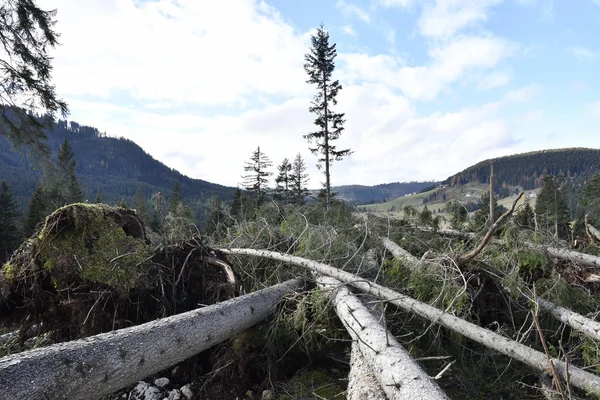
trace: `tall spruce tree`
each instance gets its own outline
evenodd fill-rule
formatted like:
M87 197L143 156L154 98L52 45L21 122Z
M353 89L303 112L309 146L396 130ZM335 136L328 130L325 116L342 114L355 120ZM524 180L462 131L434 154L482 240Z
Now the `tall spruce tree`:
M242 216L243 198L243 194L240 188L238 187L235 192L234 197L229 210L229 215L230 213L231 218L238 219Z
M558 238L565 239L569 239L570 227L570 214L563 190L560 185L559 181L553 176L550 175L543 178L543 186L536 199L535 212L538 224L538 228L544 229Z
M136 211L136 213L140 219L144 222L145 226L149 226L150 220L148 210L148 204L145 196L143 191L139 185L136 190L136 194L134 195L133 202L133 207Z
M308 183L308 175L306 172L306 166L304 161L300 153L298 153L293 161L290 175L291 187L290 191L292 201L297 204L301 204L304 203L304 198L310 194L310 192L307 187Z
M67 104L58 98L51 80L52 64L48 51L58 45L58 34L52 29L55 24L56 11L44 11L37 6L34 0L12 0L3 2L0 6L0 40L4 51L1 57L2 68L0 68L0 96L2 100L0 107L0 135L5 135L17 148L28 147L34 156L47 156L49 152L43 127L47 127L58 113L65 117L68 112ZM34 116L40 111L46 117L40 120Z
M272 166L272 162L260 149L259 145L256 150L252 154L250 161L245 162L244 170L250 173L241 177L244 179L244 186L247 191L256 195L259 202L262 200L268 188L268 177L273 174L267 170Z
M519 209L515 215L515 223L520 227L524 229L535 229L535 216L534 211L529 202L530 201L526 201L524 205Z
M24 223L24 236L29 237L33 234L38 223L42 221L49 213L49 201L47 195L40 182L36 188L29 201Z
M209 201L209 212L205 228L205 234L208 236L213 236L217 240L223 236L225 225L225 219L226 217L222 207L221 202L218 197L212 196Z
M600 224L600 172L593 175L591 179L587 183L583 189L581 199L581 204L584 208L585 212L589 214L589 222L595 226Z
M57 164L55 168L50 168L46 171L48 175L44 181L45 187L44 189L48 195L49 201L53 209L69 204L76 203L85 201L83 191L77 178L75 170L76 166L75 154L69 141L65 138L64 142L59 147Z
M179 182L175 182L171 195L169 198L167 209L168 212L176 213L179 205L183 203L183 197L181 189Z
M490 227L490 209L493 209L496 220L505 210L505 208L497 203L496 197L493 198L493 208L490 205L490 192L488 191L483 194L480 199L480 208L475 212L473 222L473 229L479 230Z
M311 37L312 46L309 53L305 54L305 61L304 68L309 77L306 83L317 84L317 92L308 111L316 115L314 122L318 130L303 136L311 143L315 141L316 147L310 147L311 153L319 155L318 164L319 168L324 165L325 182L324 187L326 205L330 205L332 196L331 187L330 166L334 160L339 161L352 153L350 149L338 150L332 142L339 138L344 129L344 114L334 112L333 106L337 105L337 96L342 87L338 80L332 80L332 74L335 68L334 61L337 55L335 44L329 44L329 35L322 24L316 34Z
M19 244L20 234L17 224L17 219L19 215L17 203L9 186L4 180L0 186L0 264L6 261Z
M288 158L284 158L282 162L278 167L278 175L275 179L276 185L274 196L276 199L285 202L289 201L291 196L291 177L292 165L289 161Z

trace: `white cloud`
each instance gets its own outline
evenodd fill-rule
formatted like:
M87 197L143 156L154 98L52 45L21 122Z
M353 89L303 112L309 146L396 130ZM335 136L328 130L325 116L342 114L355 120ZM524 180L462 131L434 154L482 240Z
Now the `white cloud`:
M396 41L396 32L394 29L390 28L386 33L385 37L387 42L392 45L394 45Z
M575 46L568 49L567 49L569 53L570 53L581 63L582 63L594 60L598 57L598 54L586 48L582 47Z
M439 38L447 38L452 36L464 29L487 20L487 15L488 9L502 0L436 0L432 3L426 3L419 21L420 33L425 36Z
M371 18L368 12L356 5L348 3L343 0L337 0L336 7L340 9L344 15L350 16L354 16L366 23L371 23Z
M63 96L99 96L106 99L116 95L127 95L139 100L153 103L167 101L183 105L242 105L256 92L272 95L295 95L305 90L302 54L307 50L308 34L297 32L283 20L276 10L263 3L256 3L251 0L233 0L226 2L208 2L163 0L152 2L139 2L131 0L91 0L79 3L76 8L69 0L40 0L40 7L58 9L58 27L62 44L54 53L54 81Z
M518 89L512 90L506 93L503 99L504 102L515 103L527 103L532 101L537 94L541 91L541 86L534 84L532 84Z
M445 87L463 78L468 71L484 71L495 67L505 58L511 55L514 51L514 45L497 37L459 36L429 50L430 64L426 66L400 66L401 60L388 55L369 56L365 54L341 54L339 59L343 61L341 73L344 78L352 82L365 81L383 83L403 91L405 95L414 99L427 100L435 99Z
M343 33L344 33L350 36L355 37L356 37L356 33L354 29L350 25L346 25L341 28Z
M494 71L488 74L486 74L478 81L477 88L481 90L487 90L495 88L506 85L511 81L512 77L512 71L503 70L501 71Z
M544 116L544 112L540 110L535 110L528 112L523 116L523 120L526 122L538 122L543 120Z
M581 81L574 81L569 87L569 91L574 92L581 92L586 90L587 89L587 85L585 82Z
M379 0L379 5L380 5L385 8L400 7L407 7L414 2L412 1L414 0Z

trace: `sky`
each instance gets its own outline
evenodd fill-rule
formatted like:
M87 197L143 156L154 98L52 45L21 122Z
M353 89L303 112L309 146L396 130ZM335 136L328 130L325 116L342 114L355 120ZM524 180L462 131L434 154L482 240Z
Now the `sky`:
M191 177L231 186L241 185L244 163L258 146L273 161L272 173L285 157L293 159L298 152L306 159L312 189L325 180L303 135L316 129L308 109L316 88L308 84L303 64L316 28L323 23L338 51L334 76L342 85L335 111L345 113L345 130L336 144L339 149L351 148L355 153L331 166L332 185L359 184L365 185L414 180L441 180L484 159L528 151L566 147L600 147L600 0L145 0L37 0L43 9L57 9L55 30L61 34L59 47L53 50L53 80L58 94L70 104L70 120L96 128L110 136L130 138L161 162Z

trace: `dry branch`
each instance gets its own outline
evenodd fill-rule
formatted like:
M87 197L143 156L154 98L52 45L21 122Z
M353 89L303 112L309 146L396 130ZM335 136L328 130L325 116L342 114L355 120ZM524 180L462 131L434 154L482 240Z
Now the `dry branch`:
M223 253L231 255L262 257L295 265L306 268L321 274L329 276L379 298L384 299L402 309L416 314L433 322L448 328L470 339L526 364L537 371L544 371L547 365L546 355L531 348L450 314L385 287L363 279L350 273L338 269L325 264L294 256L264 250L246 249L220 249ZM567 372L566 364L560 360L552 359L558 374L565 380L569 380L571 384L584 390L600 393L600 377L570 365Z
M333 301L338 315L353 340L357 341L360 349L371 369L375 374L388 399L449 399L438 386L392 335L378 322L361 301L337 280L329 277L321 276L316 279L319 286L332 290Z
M495 231L505 219L509 217L514 211L517 203L522 197L524 192L521 192L514 201L510 209L503 214L493 223L481 242L476 248L469 253L465 255L459 255L456 259L457 264L460 266L465 264L474 258L480 253L490 240Z
M21 353L0 359L0 383L3 399L97 399L178 363L231 337L264 320L271 308L286 294L302 286L302 280L295 279L259 291L210 306L124 329Z

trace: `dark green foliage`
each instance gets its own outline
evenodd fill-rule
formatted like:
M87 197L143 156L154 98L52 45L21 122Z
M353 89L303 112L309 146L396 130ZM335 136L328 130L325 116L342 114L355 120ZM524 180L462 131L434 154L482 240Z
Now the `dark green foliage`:
M304 68L309 77L308 83L317 85L317 92L308 111L316 115L314 122L318 130L303 136L310 142L316 141L316 147L310 148L311 152L319 155L318 166L325 166L325 199L328 206L331 202L331 191L330 168L332 162L340 160L352 153L350 149L338 150L333 142L339 138L344 129L344 114L334 112L332 108L337 104L337 96L342 87L338 80L332 81L332 74L335 68L335 59L337 55L336 44L329 44L329 34L322 24L316 34L311 37L312 46L309 52L305 56Z
M308 174L306 174L306 166L304 161L300 153L298 153L295 158L292 164L291 173L291 178L290 176L291 184L290 194L292 201L296 204L304 204L304 198L308 196L310 192L307 187L308 181Z
M568 180L576 180L581 177L585 178L600 170L600 150L581 148L548 150L519 154L511 156L482 161L447 179L445 183L454 184L464 184L470 182L476 182L489 184L489 164L493 161L495 180L494 191L499 192L504 183L511 186L519 186L526 190L530 190L542 187L544 177L550 175L558 176L562 175Z
M533 282L545 276L547 271L548 260L542 252L525 250L518 252L517 257L520 278L527 282Z
M275 177L276 187L274 193L274 198L285 203L289 201L291 197L292 183L292 165L287 158L284 158L282 162L278 167L278 174L276 178Z
M136 193L133 199L133 207L136 211L137 216L143 221L146 226L148 226L150 221L149 218L148 204L145 195L140 186L137 187Z
M482 196L480 200L481 208L475 212L473 222L473 226L474 230L482 230L490 227L490 197L489 192L485 192ZM507 210L502 206L498 205L496 198L494 196L493 203L495 220Z
M535 227L535 218L534 211L529 202L527 200L524 205L515 213L514 221L520 228L533 230Z
M169 200L167 210L169 212L176 212L179 205L183 203L183 196L181 190L181 188L178 182L175 182L173 189L169 198Z
M49 202L46 194L41 185L38 185L35 190L29 201L24 223L24 233L26 237L30 237L34 232L37 225L40 222L49 214Z
M85 198L94 199L97 193L101 193L103 202L109 204L114 204L123 196L131 205L138 186L148 195L155 192L169 193L175 182L179 182L183 196L190 202L197 220L201 222L205 218L208 199L215 194L224 201L231 201L235 188L214 184L197 179L192 179L166 166L153 158L132 141L122 138L111 138L100 132L95 128L61 120L53 125L53 130L47 132L50 151L55 158L61 145L66 138L72 146L76 162L75 172L84 190ZM0 180L6 180L13 190L23 214L26 206L40 179L40 171L33 168L32 161L25 155L13 149L8 141L0 135Z
M94 202L95 204L99 204L103 203L103 200L100 192L97 192L95 198Z
M19 243L20 236L20 232L18 228L17 221L19 214L16 201L7 183L3 181L0 186L0 264L7 260L12 252L15 250Z
M244 180L244 185L247 191L254 194L261 200L268 189L268 177L273 174L266 169L272 166L272 162L260 149L259 145L256 150L252 154L250 161L245 162L244 170L250 174L242 176Z
M459 229L463 228L468 219L468 212L467 208L457 201L450 201L445 205L445 210L450 216L450 222L453 229Z
M209 212L204 231L207 236L213 236L215 240L219 240L223 236L225 229L226 215L223 210L221 202L217 197L212 197L209 202Z
M129 208L129 206L125 198L122 197L116 204L116 207L125 208Z
M372 186L354 185L335 186L334 188L340 197L347 201L360 205L372 204L389 201L408 194L422 192L423 188L432 187L428 191L433 189L437 186L437 182L396 182L394 183L381 184Z
M36 156L48 156L48 147L44 141L46 136L42 129L52 121L58 112L65 117L68 112L67 104L58 98L55 92L55 88L51 83L51 58L47 52L58 45L58 34L52 30L55 22L56 11L45 11L39 8L33 0L13 0L1 2L0 10L0 40L4 49L0 77L2 83L0 91L2 100L0 107L0 135L4 135L18 148L26 147ZM34 114L41 111L45 116L43 120L36 118Z
M57 208L63 205L84 202L84 195L76 175L76 161L74 152L69 141L65 138L58 151L58 158L57 169L54 178L50 180L52 186L50 188L57 197L50 199L55 203Z
M556 237L563 239L568 239L570 231L570 216L569 211L561 185L555 177L548 176L543 179L543 187L537 198L535 212L539 229L543 229L551 233Z
M243 202L242 196L243 196L242 192L240 188L237 188L232 202L229 211L231 218L238 219L240 218L242 209L242 200Z
M600 172L595 174L594 174L587 184L585 186L582 192L581 201L581 205L586 211L589 215L589 223L595 226L600 224Z

